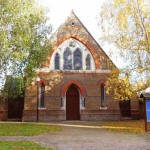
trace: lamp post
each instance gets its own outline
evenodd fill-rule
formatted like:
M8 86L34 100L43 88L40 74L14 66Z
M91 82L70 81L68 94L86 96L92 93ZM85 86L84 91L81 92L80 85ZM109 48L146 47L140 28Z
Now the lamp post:
M37 117L36 122L40 121L39 120L39 113L38 109L39 105L39 88L38 83L40 80L40 78L38 77L36 78L37 86Z

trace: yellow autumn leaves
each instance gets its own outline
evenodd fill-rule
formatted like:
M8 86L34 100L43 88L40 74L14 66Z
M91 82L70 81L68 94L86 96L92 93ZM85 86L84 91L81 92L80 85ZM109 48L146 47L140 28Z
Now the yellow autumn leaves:
M119 77L120 71L118 69L114 69L110 74L110 77L107 79L106 84L106 92L108 93L112 92L114 95L114 99L117 100L127 100L131 99L132 96L134 92L131 83L130 85L130 81L128 77Z

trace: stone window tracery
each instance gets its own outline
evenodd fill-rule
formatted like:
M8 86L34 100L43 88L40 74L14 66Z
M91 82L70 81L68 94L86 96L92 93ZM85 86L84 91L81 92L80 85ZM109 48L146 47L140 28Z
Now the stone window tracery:
M53 54L51 58L50 66L50 70L67 70L65 71L74 70L78 70L82 71L95 70L95 65L93 57L88 49L84 44L77 40L73 38L71 38L67 40L66 41L59 45Z
M72 70L72 56L70 48L67 47L65 51L64 50L64 55L63 59L64 61L64 65L63 69L66 70Z

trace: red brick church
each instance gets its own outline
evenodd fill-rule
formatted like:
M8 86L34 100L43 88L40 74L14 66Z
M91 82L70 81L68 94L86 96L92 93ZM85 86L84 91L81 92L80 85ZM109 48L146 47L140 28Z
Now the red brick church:
M116 67L107 55L82 23L74 13L72 12L65 22L58 29L53 35L50 39L51 44L52 42L53 47L48 56L47 55L47 59L42 68L37 71L38 80L33 82L32 86L27 88L25 92L24 105L22 112L22 121L36 121L37 119L40 121L63 120L116 120L121 118L121 113L119 105L119 101L113 101L113 93L107 94L105 87L105 82L107 78L113 67ZM130 112L127 117L135 118L138 114L138 104L135 100L133 104L129 103L128 107Z

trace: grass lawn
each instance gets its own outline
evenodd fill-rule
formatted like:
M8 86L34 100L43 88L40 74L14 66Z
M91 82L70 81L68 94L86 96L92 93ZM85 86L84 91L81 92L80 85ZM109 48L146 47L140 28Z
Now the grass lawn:
M145 131L145 122L143 120L139 120L133 121L135 120L131 120L129 121L109 121L103 126L102 127L108 130L113 131L121 132L130 133L143 134ZM148 130L150 133L150 122L148 126Z
M62 128L58 126L54 126L45 124L29 123L0 123L0 136L30 136L37 135L49 132L54 132L63 130L62 129Z
M49 148L46 148L33 142L25 141L0 141L0 150L53 150Z

